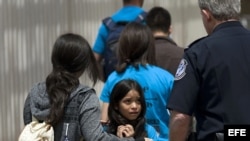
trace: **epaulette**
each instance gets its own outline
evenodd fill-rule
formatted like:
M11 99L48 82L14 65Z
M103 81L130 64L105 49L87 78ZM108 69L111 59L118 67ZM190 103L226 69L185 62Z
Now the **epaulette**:
M190 44L189 43L188 48L190 48L195 44L207 37L207 36L203 37L202 37L194 41Z

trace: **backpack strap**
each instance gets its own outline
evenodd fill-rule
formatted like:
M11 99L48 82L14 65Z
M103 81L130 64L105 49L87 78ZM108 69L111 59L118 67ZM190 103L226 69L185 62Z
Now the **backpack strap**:
M106 17L108 18L103 19L103 21L102 21L104 25L108 28L109 31L113 31L122 26L124 26L129 23L128 21L124 21L114 22L112 18L110 17Z
M108 18L103 19L103 21L102 21L104 25L109 29L107 30L110 30L114 28L116 24L112 19L111 17L106 17Z
M117 27L122 25L123 26L124 26L130 22L128 21L124 21L114 22L112 18L110 17L106 17L106 18L102 20L103 24L109 29L107 30L111 30L111 31L117 28ZM144 22L147 14L147 12L143 11L136 17L136 19L132 21L134 21L138 23Z
M144 22L146 18L147 14L147 12L143 11L137 16L137 19L136 17L135 22L140 23Z

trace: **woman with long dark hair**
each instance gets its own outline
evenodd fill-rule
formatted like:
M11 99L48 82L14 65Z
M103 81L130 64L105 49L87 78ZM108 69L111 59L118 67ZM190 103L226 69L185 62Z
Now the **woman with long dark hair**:
M53 67L52 72L47 76L46 81L35 84L29 93L24 105L24 121L25 125L31 122L33 117L39 121L44 121L53 126L54 131L55 141L60 141L64 140L71 141L79 141L83 139L87 141L106 141L135 140L132 138L120 138L111 134L104 132L100 122L100 105L99 100L94 90L90 87L80 84L79 77L86 71L94 85L98 80L99 74L96 62L90 46L86 40L80 35L68 33L60 36L56 41L53 48L51 59ZM129 137L133 136L134 131L132 131L126 136Z

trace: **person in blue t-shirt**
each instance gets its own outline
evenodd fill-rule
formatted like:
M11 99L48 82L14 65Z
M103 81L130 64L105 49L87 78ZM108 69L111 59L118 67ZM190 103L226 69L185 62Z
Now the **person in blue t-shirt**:
M144 0L123 0L123 7L118 10L113 14L110 16L112 20L116 23L119 22L130 22L136 20L136 19L141 13L145 12L142 8L142 7ZM98 33L92 50L96 59L99 64L100 68L102 66L101 64L103 61L105 51L107 47L106 41L107 41L108 36L109 32L107 27L105 26L103 22L102 23L101 25L100 25ZM102 76L104 77L106 76ZM106 78L102 78L104 79Z
M143 139L145 137L149 138L155 141L157 140L157 133L155 129L151 126L146 123L145 115L146 111L146 102L144 97L144 93L142 88L138 82L132 79L123 79L116 84L113 89L110 96L110 104L108 108L109 124L108 122L107 132L111 133L118 136L122 138L127 136L127 134L130 134L134 132L133 138L138 139L140 138Z
M131 78L135 80L142 86L145 96L147 108L146 113L146 117L147 123L153 126L159 134L159 137L163 139L168 140L168 128L169 116L168 112L166 108L168 98L170 93L172 89L174 78L172 74L165 70L154 65L155 63L155 50L153 34L152 33L148 26L133 22L127 25L122 32L119 40L118 57L118 64L114 72L110 74L105 84L101 94L100 98L103 103L102 107L102 111L101 122L108 122L108 117L107 113L111 91L117 82L123 79Z

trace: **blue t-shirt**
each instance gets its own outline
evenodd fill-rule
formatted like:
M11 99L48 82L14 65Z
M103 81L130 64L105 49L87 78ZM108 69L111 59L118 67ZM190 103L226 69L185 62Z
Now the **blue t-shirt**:
M150 65L146 65L145 67L141 65L140 65L138 69L132 66L128 66L124 73L118 73L115 71L111 73L104 85L104 87L100 96L100 98L103 102L108 103L109 103L109 98L112 90L115 84L119 81L123 79L127 79L128 78L136 80L142 87L143 88L147 106L146 116L147 122L148 124L153 126L159 134L159 138L160 137L167 139L168 139L168 130L169 116L168 112L166 108L168 98L173 86L174 79L173 75L166 71L156 66Z
M120 21L132 21L136 19L138 15L144 11L143 9L137 6L124 6L112 15L111 17L115 22ZM94 44L93 51L99 54L103 54L106 47L106 39L108 35L108 31L104 24L102 23L99 29L98 34L96 40Z
M158 141L158 136L156 130L155 131L154 127L150 126L152 125L146 124L146 131L148 136L146 136L154 141Z

